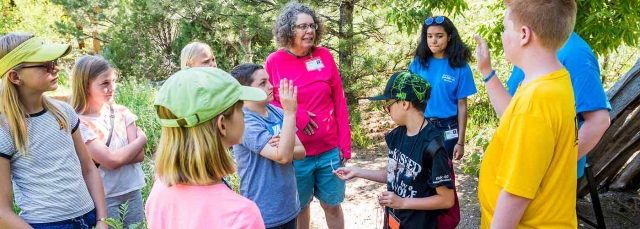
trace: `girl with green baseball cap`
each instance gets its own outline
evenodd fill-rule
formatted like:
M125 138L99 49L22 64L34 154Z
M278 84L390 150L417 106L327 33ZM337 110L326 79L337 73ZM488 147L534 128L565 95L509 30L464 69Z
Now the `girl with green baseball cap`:
M58 89L57 59L70 53L70 46L65 44L46 44L31 35L15 34L8 34L0 38L0 188L0 223L0 228L49 228L53 225L87 229L96 226L100 229L108 229L104 219L106 213L104 193L99 174L84 145L78 128L79 119L73 108L68 104L48 98L42 93ZM12 180L15 202L21 209L20 215L13 214L11 202L12 192Z
M241 108L244 101L263 101L267 97L263 90L256 88L243 86L225 71L210 67L185 68L171 76L158 91L154 104L162 126L162 131L155 157L156 180L147 200L145 210L149 228L159 229L190 228L265 229L264 222L255 203L239 195L222 183L222 178L235 172L235 165L227 151L233 145L241 143L244 130L244 114Z

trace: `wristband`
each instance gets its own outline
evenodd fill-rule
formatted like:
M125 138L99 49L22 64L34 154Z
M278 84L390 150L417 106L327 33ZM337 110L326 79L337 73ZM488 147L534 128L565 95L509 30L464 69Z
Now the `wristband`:
M483 82L486 83L495 75L495 70L492 70L492 71L487 77L483 79Z
M464 146L464 144L456 143L457 145Z

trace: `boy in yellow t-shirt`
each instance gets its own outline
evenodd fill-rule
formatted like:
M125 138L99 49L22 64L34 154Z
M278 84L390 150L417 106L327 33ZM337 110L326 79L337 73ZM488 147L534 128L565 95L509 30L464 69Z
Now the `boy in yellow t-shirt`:
M576 11L576 4L574 0L505 0L507 7L503 23L505 28L502 39L506 59L524 71L526 77L512 99L492 70L486 41L475 35L478 46L476 50L479 70L483 75L492 104L500 119L500 123L485 153L480 170L478 196L482 213L481 228L577 228L576 203L576 195L577 128L573 90L568 72L556 58L556 52L568 39L575 23Z

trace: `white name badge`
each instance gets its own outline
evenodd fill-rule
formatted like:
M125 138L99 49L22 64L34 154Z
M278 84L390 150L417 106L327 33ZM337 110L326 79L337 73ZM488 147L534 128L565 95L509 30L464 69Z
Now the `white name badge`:
M451 130L445 131L445 140L449 140L454 139L459 137L458 132L458 130L457 129L453 129Z
M316 70L321 71L322 68L324 68L324 66L320 58L314 58L307 61L306 62L306 67L308 71L312 71Z

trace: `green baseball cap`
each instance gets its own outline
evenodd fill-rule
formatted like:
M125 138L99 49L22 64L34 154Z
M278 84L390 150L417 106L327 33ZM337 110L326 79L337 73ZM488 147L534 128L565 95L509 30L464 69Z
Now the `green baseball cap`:
M229 74L221 69L209 67L199 67L195 68L188 68L181 70L174 74L165 82L156 95L154 105L157 111L159 106L167 107L178 119L160 119L160 125L167 127L192 127L210 120L230 107L238 101L263 101L268 97L263 90L253 87L241 86L239 82Z
M400 71L393 74L389 80L382 95L368 98L373 101L379 100L396 99L396 100L411 101L425 102L429 99L431 86L426 80L419 76L415 74L408 71Z

